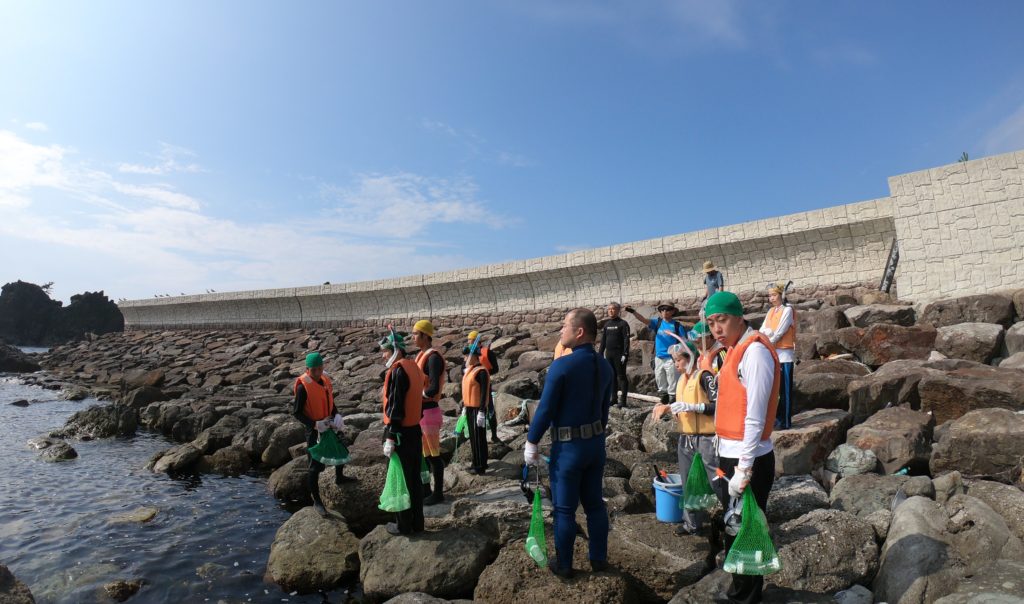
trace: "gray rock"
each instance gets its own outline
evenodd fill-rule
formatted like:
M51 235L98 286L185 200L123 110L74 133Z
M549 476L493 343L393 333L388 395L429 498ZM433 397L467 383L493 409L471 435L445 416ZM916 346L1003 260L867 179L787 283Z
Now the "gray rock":
M960 360L961 366L923 376L917 387L921 411L933 413L937 424L960 417L972 410L998 407L1015 411L1024 409L1024 372L992 367Z
M902 407L883 408L873 415L865 422L850 429L847 434L847 444L863 449L872 451L881 463L884 472L890 474L908 466L912 472L923 472L927 470L931 453L932 439L935 422L934 416Z
M712 601L717 601L725 599L725 595L732 582L732 576L720 569L716 569L692 585L683 588L670 600L668 604L706 604Z
M997 560L958 584L955 591L936 600L933 604L1018 604L1024 600L1024 562L1009 560Z
M133 580L131 581L120 580L104 584L103 589L106 595L115 601L119 602L123 602L135 595L140 590L144 583L142 580Z
M70 445L62 439L50 437L41 437L28 441L30 446L40 451L39 456L43 461L52 462L58 462L70 460L78 457L77 451Z
M35 600L31 592L27 586L16 578L4 564L0 564L0 603L5 604L34 604Z
M937 301L930 304L926 307L920 317L920 322L937 328L962 323L980 322L985 323L996 323L1008 327L1012 324L1015 313L1013 302L1009 297L998 294L982 294Z
M1003 356L1008 357L1020 352L1024 352L1024 320L1016 323L1007 330L1004 337L1004 345Z
M509 394L520 399L539 399L541 392L539 375L533 371L529 371L524 373L515 375L510 377L497 386L497 391Z
M964 359L982 363L989 363L999 352L1002 347L1005 330L1001 325L989 323L962 323L955 325L947 326L938 328L938 334L935 341L935 347L937 351L950 358Z
M861 474L847 477L840 480L830 492L831 508L849 512L860 517L865 517L879 510L890 510L893 498L901 486L910 478L906 476L883 476L875 474Z
M966 493L960 472L953 471L936 477L932 480L932 484L935 494L934 499L939 503L944 503L954 496Z
M886 323L904 326L911 326L915 324L916 314L912 306L884 304L872 304L870 305L854 306L845 310L845 314L851 325L858 327L866 327L878 323Z
M677 423L670 413L666 413L660 419L655 420L653 414L648 414L643 424L641 442L643 449L649 453L660 453L677 450L678 438Z
M920 399L917 390L918 382L927 375L942 373L938 370L930 367L926 361L910 360L888 362L872 374L853 380L849 386L850 404L849 408L855 423L860 423L888 405L896 406L903 405L919 407Z
M243 447L236 445L219 449L212 454L201 458L197 467L200 472L221 474L227 476L237 476L247 472L252 468L252 463L248 453Z
M816 509L828 509L830 505L828 494L810 475L798 475L796 476L782 476L775 480L769 496L767 508L767 516L770 523L777 524L800 517Z
M385 604L446 604L451 601L438 598L422 592L413 592L401 594L385 602Z
M267 446L262 452L260 458L263 464L272 468L279 467L291 459L289 448L297 444L306 442L306 433L305 428L300 422L292 420L284 423L276 428L271 435Z
M828 457L825 462L825 469L835 474L839 478L872 472L875 472L878 466L878 459L873 451L848 444L840 444Z
M329 590L356 576L360 567L359 554L360 542L349 530L345 522L337 518L323 518L310 507L303 507L279 528L271 548L267 568L268 575L286 592L296 591L306 593L321 590Z
M862 585L854 585L854 586L836 593L834 597L837 604L872 604L874 601L874 597L871 591Z
M1002 369L1007 369L1024 370L1024 352L1017 352L1006 358L1001 361L998 366Z
M935 499L936 492L932 481L926 476L910 476L907 481L903 484L903 492L908 497L913 497L917 496L924 497L931 499Z
M882 544L886 540L893 516L893 513L887 509L879 509L863 517L865 521L869 523L872 527L874 532L876 542Z
M361 540L359 546L360 580L367 598L386 599L404 592L417 591L447 598L471 595L481 574L497 552L497 543L485 534L472 529L433 531L410 536L392 536L382 527L377 527ZM444 564L425 564L424 561L440 561Z
M792 429L773 431L771 438L774 446L777 475L789 475L810 474L815 470L820 468L831 451L845 440L847 431L853 422L850 414L841 410L818 409L801 413L793 417Z
M68 437L105 438L119 436L131 436L135 434L138 421L138 412L129 406L116 405L95 405L74 414L69 418L61 432Z
M269 446L271 438L278 426L272 422L260 419L251 422L242 429L232 440L232 445L241 446L253 461L260 461L263 451Z
M205 454L211 454L216 451L225 447L230 446L233 439L237 432L237 428L231 428L218 422L218 424L205 429L197 437L192 443L195 447Z
M970 412L953 422L940 441L934 445L930 465L933 475L958 469L962 474L973 477L985 477L1009 484L1015 483L1021 477L1021 466L1024 459L1024 415L1001 409L982 409Z
M857 376L840 373L808 373L801 371L797 371L794 376L793 393L793 408L796 413L821 408L848 410L849 406L848 386Z
M879 554L872 525L852 514L837 510L813 510L807 514L783 524L776 529L773 536L783 568L770 579L776 586L815 592L834 592L871 579L877 570Z
M1017 487L990 481L976 480L970 482L967 490L967 494L984 502L1002 517L1012 532L1024 541L1024 491Z
M151 469L155 473L165 473L172 474L182 472L191 469L194 464L201 458L202 454L196 447L189 443L173 447L162 453L154 462Z
M340 486L335 485L333 471L322 471L319 478L320 491L325 505L328 509L337 511L345 516L349 527L356 535L364 535L378 525L393 521L395 515L380 510L378 506L387 471L383 455L378 453L375 462L370 465L346 465L345 474L358 479Z
M850 326L849 320L844 313L844 308L827 306L818 310L797 312L797 318L798 328L800 332L811 334L818 334L836 330Z
M274 471L270 476L267 483L268 489L278 499L306 504L311 503L311 495L307 483L307 478L309 470L309 459L305 454L290 461Z
M803 374L806 375L817 373L840 374L856 377L862 377L871 373L871 369L862 363L853 360L841 359L821 359L805 361L800 363L797 375Z
M613 539L609 539L608 562L618 571L631 577L643 600L668 600L682 588L696 582L710 569L709 560L711 553L707 538L698 536L677 536L651 514L616 515L612 528ZM585 561L579 560L577 567L586 565Z

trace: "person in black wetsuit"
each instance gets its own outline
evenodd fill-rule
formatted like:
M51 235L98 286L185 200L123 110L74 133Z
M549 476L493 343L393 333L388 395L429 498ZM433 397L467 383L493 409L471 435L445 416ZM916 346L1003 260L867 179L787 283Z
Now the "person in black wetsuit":
M626 371L628 360L630 344L630 330L628 322L621 318L621 305L617 302L610 302L606 310L608 317L603 328L599 353L611 364L614 374L611 403L615 403L615 392L619 390L618 403L620 407L625 405L629 387L628 377Z
M323 371L323 359L319 352L308 353L305 364L308 370L296 380L293 390L294 394L293 415L305 426L307 447L312 447L317 443L319 434L331 429L341 430L344 425L343 419L335 407L331 380ZM307 485L310 491L314 508L320 515L326 517L328 513L322 502L319 485L319 475L325 469L325 465L309 456L309 468L307 476ZM335 483L339 485L356 479L343 475L343 465L335 465Z

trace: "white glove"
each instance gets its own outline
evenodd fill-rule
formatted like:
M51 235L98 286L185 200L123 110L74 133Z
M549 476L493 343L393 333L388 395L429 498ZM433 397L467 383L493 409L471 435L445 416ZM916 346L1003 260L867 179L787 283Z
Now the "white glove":
M466 407L463 407L461 414L462 416L466 416L467 415L467 411Z
M627 360L627 358L624 354L620 359L620 361L622 364L626 364Z
M386 457L390 458L394 452L395 448L395 441L390 439L386 439L384 443L383 448L383 452Z
M315 427L318 433L324 433L329 429L331 424L331 420L325 418L316 422Z
M486 423L486 413L482 409L478 411L476 421L476 425L481 428L485 427Z
M741 497L750 480L750 469L745 469L736 467L733 476L729 479L728 486L728 490L731 497Z
M690 412L703 413L705 408L703 403L689 403L677 402L671 404L670 408L672 413L675 414L685 412Z
M524 462L528 465L536 465L539 460L539 456L538 445L528 441L525 443L524 454Z
M336 414L333 419L332 425L335 430L339 431L343 430L344 426L345 426L343 418L340 414Z

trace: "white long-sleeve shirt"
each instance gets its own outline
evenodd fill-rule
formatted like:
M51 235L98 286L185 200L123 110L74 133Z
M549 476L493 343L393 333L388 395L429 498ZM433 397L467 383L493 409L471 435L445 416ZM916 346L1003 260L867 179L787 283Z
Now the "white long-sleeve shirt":
M751 468L755 458L773 451L773 446L770 438L762 440L761 436L765 428L768 405L774 383L774 360L769 349L759 342L755 342L747 348L739 364L739 380L746 389L747 405L744 423L744 436L742 440L719 438L719 456L729 458L739 459L738 467L746 469ZM742 342L754 335L754 330L749 328L738 342Z
M759 331L768 337L772 344L776 344L787 331L793 327L793 308L787 305L782 305L782 314L776 329L772 330L766 323L763 323ZM795 349L776 349L779 359L781 363L790 363L795 362Z

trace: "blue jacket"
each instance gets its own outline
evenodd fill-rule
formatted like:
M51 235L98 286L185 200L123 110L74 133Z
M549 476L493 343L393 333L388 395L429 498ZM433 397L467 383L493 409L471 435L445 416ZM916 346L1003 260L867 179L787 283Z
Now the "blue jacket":
M554 360L548 370L541 399L535 415L531 423L527 438L531 443L538 443L549 428L578 426L600 420L607 428L613 378L613 370L607 360L597 354L592 344L584 344L573 348L572 354ZM596 362L598 373L597 388L595 393L594 367Z

